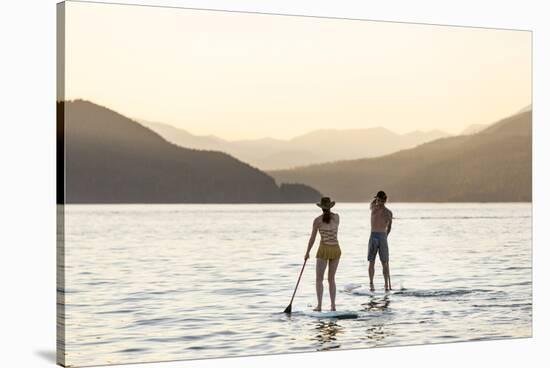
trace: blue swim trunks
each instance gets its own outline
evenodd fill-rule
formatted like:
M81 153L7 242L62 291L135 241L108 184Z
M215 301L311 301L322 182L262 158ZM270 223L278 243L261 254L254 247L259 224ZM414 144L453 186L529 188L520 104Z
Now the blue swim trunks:
M387 238L387 234L384 232L371 232L368 245L368 261L374 261L378 252L379 254L380 261L384 263L389 261L389 252Z

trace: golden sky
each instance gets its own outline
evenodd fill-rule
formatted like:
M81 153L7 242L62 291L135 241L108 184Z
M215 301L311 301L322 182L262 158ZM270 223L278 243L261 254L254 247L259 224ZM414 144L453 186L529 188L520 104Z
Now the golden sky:
M399 133L436 129L456 134L469 125L490 123L513 113L531 103L531 32L518 31L289 16L73 2L66 4L66 99L83 98L113 109L129 117L170 124L197 134L213 134L228 139L242 139L266 137L288 138L318 129L342 129L381 126Z

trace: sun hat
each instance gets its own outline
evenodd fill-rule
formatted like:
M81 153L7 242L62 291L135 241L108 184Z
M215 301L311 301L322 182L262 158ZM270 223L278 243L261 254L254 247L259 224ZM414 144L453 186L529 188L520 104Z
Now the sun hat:
M323 209L328 209L332 208L335 204L335 201L331 201L330 197L322 197L319 203L316 203L317 206Z

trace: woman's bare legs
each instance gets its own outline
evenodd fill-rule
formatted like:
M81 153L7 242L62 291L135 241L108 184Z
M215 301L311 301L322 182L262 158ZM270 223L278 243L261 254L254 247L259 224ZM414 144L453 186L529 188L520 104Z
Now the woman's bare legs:
M339 259L339 258L331 260L330 259L328 266L328 274L329 290L331 302L331 310L334 311L336 310L335 300L336 296L336 290L335 275L338 267Z
M327 260L317 258L316 267L316 281L317 303L317 307L313 309L315 310L313 311L321 311L322 306L323 288L323 282L325 270L327 266Z

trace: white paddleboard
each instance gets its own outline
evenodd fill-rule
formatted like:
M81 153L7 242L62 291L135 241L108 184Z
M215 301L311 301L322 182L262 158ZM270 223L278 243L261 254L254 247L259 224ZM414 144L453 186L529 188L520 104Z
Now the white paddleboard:
M351 290L350 293L354 295L369 296L371 296L382 295L383 293L375 291L370 291L370 289L368 288L356 288L358 289Z
M351 283L344 285L343 290L347 292L349 292L356 289L360 288L364 285L356 283L355 283Z
M353 311L320 311L322 312L314 311L303 311L302 313L307 316L315 318L321 318L344 319L353 319L358 318L358 313Z
M345 284L343 291L350 294L364 296L382 296L391 293L391 291L386 291L382 289L377 289L373 292L374 291L371 291L369 287L366 287L361 284L347 284L346 286Z

